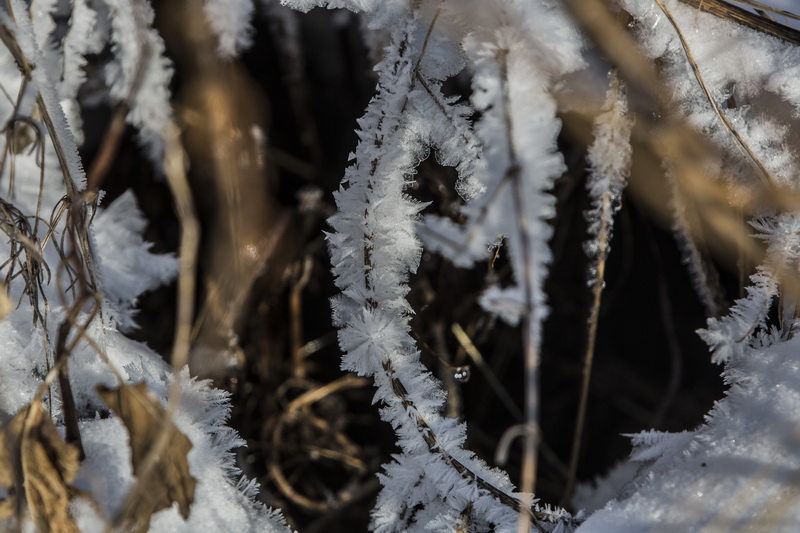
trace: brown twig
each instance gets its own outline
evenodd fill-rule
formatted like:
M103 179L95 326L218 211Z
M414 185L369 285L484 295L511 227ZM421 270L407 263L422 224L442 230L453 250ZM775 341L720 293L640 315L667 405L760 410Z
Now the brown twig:
M354 495L348 488L342 489L328 498L313 499L299 492L284 472L287 462L280 456L281 449L285 448L284 439L284 430L288 424L300 421L310 424L326 435L331 437L340 450L332 449L317 445L302 447L309 453L341 463L358 475L363 474L366 470L364 462L357 456L361 450L342 433L311 412L310 407L314 404L333 394L349 389L366 387L370 380L352 374L348 374L331 383L318 387L311 381L301 378L294 378L286 382L281 388L285 392L291 384L312 388L290 402L279 416L272 431L271 440L272 447L268 468L271 477L280 492L298 506L315 513L323 513L347 504Z
M296 283L291 288L289 301L291 318L290 323L291 339L293 362L293 370L296 377L305 377L306 373L306 367L303 349L302 298L303 292L310 279L313 263L310 256L306 256L302 263L300 276Z
M752 13L737 6L722 0L678 0L685 4L718 17L743 25L800 47L800 31L777 22L765 16ZM798 16L790 12L773 8L759 2L736 0L742 4L778 14L796 20L800 20Z
M775 181L756 154L752 150L717 104L705 82L689 45L681 29L662 0L654 0L675 30L680 41L688 62L701 89L706 99L713 110L733 139L737 148L749 163L755 167L757 177L762 180L765 189L770 189L774 187Z
M465 352L483 374L489 385L517 422L522 422L524 415L508 392L506 387L502 384L463 328L458 323L454 322L451 327L452 332Z
M64 363L59 366L58 378L61 395L62 406L65 428L65 440L73 444L78 448L81 460L85 459L85 451L83 447L78 424L78 416L74 398L68 375L67 364ZM68 357L68 353L65 348L67 337L71 328L70 322L65 320L58 328L58 334L56 342L55 359L57 364Z

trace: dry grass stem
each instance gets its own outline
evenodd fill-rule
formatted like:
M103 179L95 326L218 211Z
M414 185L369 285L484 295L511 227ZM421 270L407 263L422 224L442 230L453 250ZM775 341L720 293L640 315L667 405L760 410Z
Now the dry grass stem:
M302 262L299 279L294 283L290 292L291 334L293 361L293 368L295 376L300 378L305 377L306 371L306 366L303 349L304 344L303 339L302 316L302 298L303 292L310 279L313 266L311 257L307 256Z
M755 167L757 177L761 179L766 190L772 189L775 185L775 181L757 156L743 139L737 130L719 107L706 84L695 59L683 33L670 12L661 0L654 0L673 27L678 36L689 64L702 91L713 110L733 139L735 145L749 163Z
M501 383L491 368L487 363L464 329L458 323L454 322L451 327L451 331L465 352L483 374L489 385L498 397L506 407L510 414L519 422L523 421L524 415L508 392L507 387Z
M271 435L272 451L268 466L269 475L281 493L291 501L307 511L315 513L325 513L350 503L357 495L351 488L365 471L365 463L359 458L360 448L338 429L312 412L312 406L330 396L346 390L366 387L370 384L370 380L352 374L348 374L324 386L317 386L302 378L292 378L294 384L307 386L311 389L291 401L279 416ZM324 498L315 499L302 494L283 471L288 467L282 459L280 452L288 446L285 442L286 427L299 423L306 424L325 436L317 441L327 442L327 447L314 445L304 447L311 457L322 458L342 464L353 473L351 480L343 489ZM289 381L283 385L288 389Z
M767 34L800 47L800 32L794 28L778 23L768 17L749 12L731 3L721 0L678 0L683 3L721 18L743 25L760 32ZM800 20L799 16L793 13L750 0L735 0L739 3L761 11L769 12L795 20Z

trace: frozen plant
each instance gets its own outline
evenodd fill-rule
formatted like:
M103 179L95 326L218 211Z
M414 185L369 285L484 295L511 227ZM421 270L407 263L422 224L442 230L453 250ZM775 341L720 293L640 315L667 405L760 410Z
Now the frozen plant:
M719 528L768 521L771 528L792 530L797 527L793 505L776 503L786 498L796 466L788 447L796 430L773 431L795 412L794 361L787 359L795 325L796 256L792 246L795 209L780 199L794 198L798 168L789 143L789 125L781 120L776 99L796 107L797 44L775 23L752 28L725 18L762 21L768 18L715 1L716 15L703 12L703 2L668 0L612 2L617 13L631 16L632 33L618 27L601 2L495 1L392 2L287 0L282 3L305 11L319 5L362 12L369 30L389 36L377 69L378 89L359 124L359 143L336 197L339 213L329 221L335 232L327 236L340 295L333 302L345 369L374 377L383 418L394 426L402 452L380 477L384 487L372 516L376 531L432 530L525 530L640 531L665 522L680 531L710 523ZM633 438L636 473L606 507L581 524L564 512L544 508L527 493L514 493L507 480L490 471L464 449L463 425L442 417L443 389L419 363L419 351L409 332L408 282L419 263L424 245L463 267L488 258L498 245L507 250L514 274L511 286L489 286L480 305L511 324L521 323L526 371L526 423L515 432L526 439L521 489L529 491L535 477L538 399L537 369L542 320L548 310L542 287L550 260L548 219L555 215L551 187L565 167L555 142L560 129L559 108L596 117L589 157L593 206L589 216L596 311L612 222L631 163L631 135L660 160L675 192L674 212L693 215L676 222L700 295L712 317L718 310L713 277L707 276L703 248L730 245L752 260L758 249L740 230L736 209L712 213L707 205L726 197L751 216L769 246L745 299L737 302L726 317L711 318L702 338L709 342L731 388L700 429L683 435L647 434ZM419 215L426 208L403 195L417 163L433 149L440 163L457 168L464 203L459 224L447 218ZM604 107L574 101L569 84L608 64L591 48L598 48L619 69ZM442 95L441 83L464 68L473 79L470 104ZM777 328L768 324L770 306L780 295L784 319ZM628 118L621 84L630 84L638 102ZM787 392L772 406L759 402L772 387ZM758 479L759 497L744 498L744 486ZM764 109L740 103L759 99L770 104ZM776 375L776 359L785 361ZM700 502L687 511L686 501Z
M582 532L756 528L794 532L800 525L796 496L798 376L798 165L792 121L800 112L798 33L761 14L768 6L748 11L717 0L284 0L282 4L305 12L315 7L346 8L363 16L367 43L377 46L376 91L358 124L359 141L338 191L327 237L338 296L331 302L345 369L373 379L382 418L393 427L400 452L384 467L371 525L375 531L513 531ZM255 501L257 486L241 476L230 451L242 442L224 423L229 411L228 397L180 369L188 350L192 233L183 164L168 88L172 70L146 0L9 0L0 14L0 116L4 125L0 165L0 227L5 237L0 406L3 424L0 469L4 525L89 532L115 527L136 530L287 530L281 516ZM583 486L577 496L592 512L572 514L535 498L538 440L540 343L548 306L544 285L552 259L553 185L567 168L558 141L567 112L588 130L590 284L595 294L590 328L595 328L614 217L626 185L638 192L644 204L672 216L697 288L710 316L703 336L730 387L699 428L676 434L645 432L633 436L631 461L593 491ZM506 473L488 465L466 447L466 424L442 414L447 392L421 361L410 327L409 285L426 249L465 269L490 258L500 249L507 255L513 277L490 283L478 302L487 313L521 328L526 393L524 422L507 433L524 441L519 492ZM151 163L172 184L186 233L180 259L152 253L142 238L144 219L130 193L102 208L102 171L84 173L77 149L82 137L80 90L91 85L133 126ZM173 370L156 355L120 333L135 326L135 298L180 274L183 286ZM453 217L433 216L407 193L418 166L432 151L440 164L456 169L462 203ZM232 57L253 41L253 0L207 0L202 7L223 57ZM758 264L745 296L724 312L705 251L732 248L742 261ZM472 82L469 100L448 96L444 83L463 73ZM652 178L668 180L671 202L647 197ZM632 170L635 148L657 162L652 168ZM756 232L741 228L742 213ZM588 99L577 86L591 87Z
M126 112L121 116L137 128L142 146L160 172L179 176L184 169L174 164L175 138L168 88L172 70L161 38L152 27L154 12L147 2L76 0L72 2L10 0L0 12L0 70L2 138L0 224L2 231L3 319L0 323L0 413L3 425L0 444L1 528L69 532L120 529L135 531L288 531L282 517L256 500L258 486L239 471L232 452L244 443L225 423L230 413L229 394L189 377L187 370L171 369L158 354L120 333L135 327L135 301L144 292L172 280L178 272L178 261L173 256L153 254L142 236L146 223L131 192L101 208L100 173L86 176L76 149L82 138L80 89L87 84L87 57L94 56L93 85L104 87L101 97Z

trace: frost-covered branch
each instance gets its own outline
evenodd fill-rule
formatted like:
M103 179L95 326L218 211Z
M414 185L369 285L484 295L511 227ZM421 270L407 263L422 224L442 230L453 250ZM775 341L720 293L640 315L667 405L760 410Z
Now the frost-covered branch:
M374 377L378 389L375 398L385 404L381 416L394 426L405 454L381 476L384 486L372 523L377 530L396 530L412 526L455 524L466 511L469 523L489 523L502 530L508 530L515 520L518 501L509 495L509 483L463 449L464 425L443 417L439 410L444 396L440 386L419 361L419 353L407 329L411 311L405 299L408 277L416 269L422 249L415 235L416 216L422 206L403 195L409 176L431 142L438 149L437 140L449 138L439 127L431 128L423 118L439 112L447 129L460 122L458 107L445 115L442 108L444 99L433 100L432 80L417 82L415 65L421 48L415 37L421 22L410 13L403 24L394 30L383 60L376 68L379 77L378 90L360 123L360 141L336 198L339 213L329 221L336 232L328 236L337 283L343 294L334 300L334 319L340 325L339 340L344 353L343 368ZM412 509L415 501L427 501L423 510ZM445 159L452 149L443 143ZM407 481L410 475L417 476L414 482Z

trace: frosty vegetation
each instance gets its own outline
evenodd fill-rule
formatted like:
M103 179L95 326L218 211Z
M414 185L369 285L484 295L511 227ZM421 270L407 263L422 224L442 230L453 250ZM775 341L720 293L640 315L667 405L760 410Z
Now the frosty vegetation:
M673 0L328 0L264 0L265 10L345 8L362 16L366 44L379 43L375 93L358 124L359 142L337 192L327 240L338 293L331 303L344 369L374 380L376 408L395 431L399 451L379 476L382 487L370 523L375 531L536 531L559 532L800 530L796 412L800 409L797 316L800 216L796 121L800 115L800 54L797 43L698 9L697 2ZM224 424L231 408L227 394L191 377L185 367L188 331L178 329L172 369L158 355L122 334L136 327L136 298L173 278L184 268L174 257L153 254L142 236L145 222L131 193L105 206L97 176L86 176L77 152L82 136L80 88L103 87L93 98L121 105L153 167L169 181L180 205L185 177L168 88L172 70L146 0L10 0L0 12L0 114L4 128L0 199L4 284L0 330L0 481L4 527L33 527L46 531L287 531L282 515L257 502L258 486L241 475L231 452L244 442ZM729 387L699 428L677 434L645 432L631 436L631 458L593 486L577 487L574 514L535 497L538 439L540 342L548 304L543 288L551 260L549 220L555 215L554 182L566 169L556 141L568 111L587 134L587 187L592 199L585 247L593 265L587 275L594 296L586 376L616 212L628 181L643 203L673 226L710 320L701 332ZM461 268L490 260L500 247L514 269L511 282L490 284L479 301L484 311L521 329L525 371L525 423L509 432L522 440L525 453L520 486L465 447L466 425L444 414L445 389L420 360L420 348L410 332L409 286L424 250L440 254ZM453 217L430 214L406 193L417 167L429 154L456 171L463 204ZM226 59L252 44L252 0L207 0L202 6ZM704 250L758 264L743 298L725 309ZM459 74L472 80L469 99L449 96L443 85ZM672 200L648 198L648 177L668 178ZM650 155L657 168L631 172L637 150ZM84 69L90 54L103 68Z

